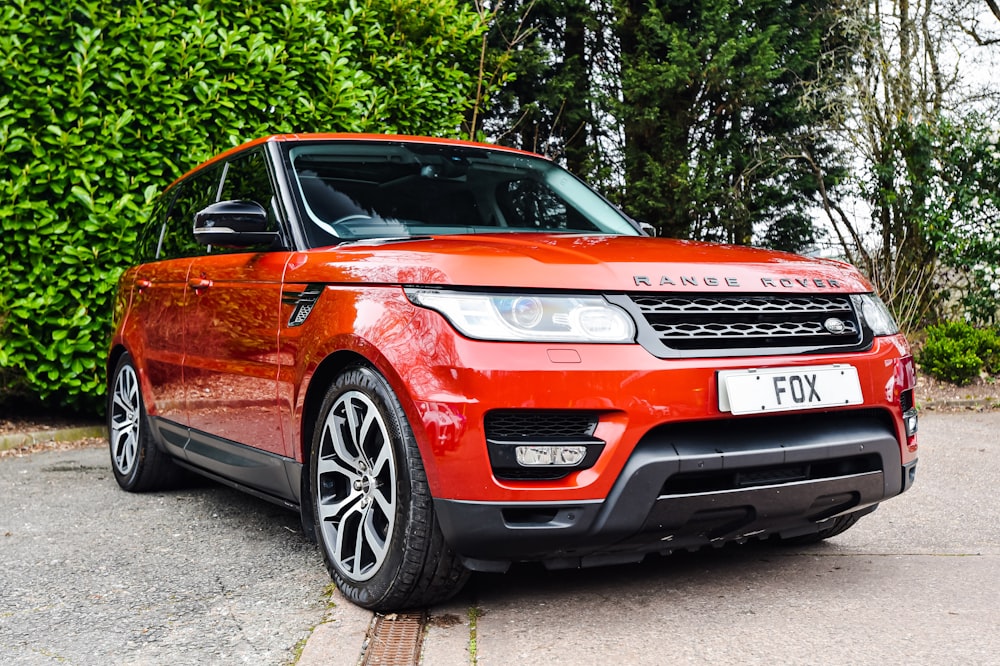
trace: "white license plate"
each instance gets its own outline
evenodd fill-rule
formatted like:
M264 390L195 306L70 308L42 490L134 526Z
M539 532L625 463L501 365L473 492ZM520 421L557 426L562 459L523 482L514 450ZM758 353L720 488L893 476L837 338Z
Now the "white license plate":
M839 406L863 404L863 399L857 369L848 364L822 366L792 367L722 371L718 371L719 401L720 411L730 412L736 415L824 408Z

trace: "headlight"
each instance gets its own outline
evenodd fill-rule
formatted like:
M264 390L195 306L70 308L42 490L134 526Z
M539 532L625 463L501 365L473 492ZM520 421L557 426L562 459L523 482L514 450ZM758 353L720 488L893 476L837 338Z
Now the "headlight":
M634 342L635 326L628 313L599 296L487 294L419 289L408 289L406 293L413 303L440 312L457 329L467 337L485 340L510 341L620 343Z
M852 295L855 308L861 312L863 318L875 336L893 335L899 332L898 326L889 310L877 295L871 294Z

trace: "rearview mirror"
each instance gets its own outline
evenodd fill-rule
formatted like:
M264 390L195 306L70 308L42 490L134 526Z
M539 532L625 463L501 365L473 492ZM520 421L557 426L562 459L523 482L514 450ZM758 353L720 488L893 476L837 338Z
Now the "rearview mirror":
M245 200L230 200L213 203L195 214L193 234L199 243L205 245L217 245L233 247L246 247L273 243L279 237L278 232L269 230L266 210L257 202Z

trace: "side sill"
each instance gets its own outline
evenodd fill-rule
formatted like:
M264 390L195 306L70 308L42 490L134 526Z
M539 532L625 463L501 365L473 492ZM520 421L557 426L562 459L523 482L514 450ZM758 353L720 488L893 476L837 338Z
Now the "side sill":
M179 459L175 459L176 464L199 475L219 483L266 501L296 512L300 510L300 505L296 502L264 492L208 471L202 468Z
M165 419L150 417L152 430L160 446L182 466L196 473L242 491L291 509L297 509L300 503L302 464L294 460L195 430Z

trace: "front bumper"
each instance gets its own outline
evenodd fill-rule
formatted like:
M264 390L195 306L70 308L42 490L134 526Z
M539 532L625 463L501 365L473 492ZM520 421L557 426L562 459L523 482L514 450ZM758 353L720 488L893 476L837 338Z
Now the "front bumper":
M420 324L434 332L414 339L433 339L437 343L415 355L391 357L383 368L401 397L419 445L431 492L435 498L475 503L604 501L639 445L660 428L685 423L722 422L738 434L746 425L768 419L755 415L737 417L719 409L719 371L764 368L849 364L858 369L865 407L884 413L896 440L900 465L916 458L916 446L908 447L899 393L903 387L898 379L907 349L902 337L876 338L870 351L862 353L755 358L683 359L656 359L638 345L550 345L488 342L464 339L445 328L446 324L432 320ZM497 469L497 460L491 460L490 441L497 439L487 426L491 413L522 411L528 419L554 411L576 411L597 414L597 428L586 435L605 444L591 466L556 480L518 479ZM853 408L840 407L789 414L838 414ZM545 417L537 421L540 435L549 426ZM534 444L533 434L525 431L523 444ZM562 433L568 443L579 443L572 434Z
M730 420L666 425L653 430L639 442L605 500L554 502L484 502L435 499L435 507L445 538L473 570L503 570L513 561L542 561L552 568L589 566L639 560L646 554L774 535L795 536L817 532L828 519L844 514L871 511L881 501L905 491L913 481L916 460L903 464L893 421L884 410L864 409L829 413L796 415L740 421Z

